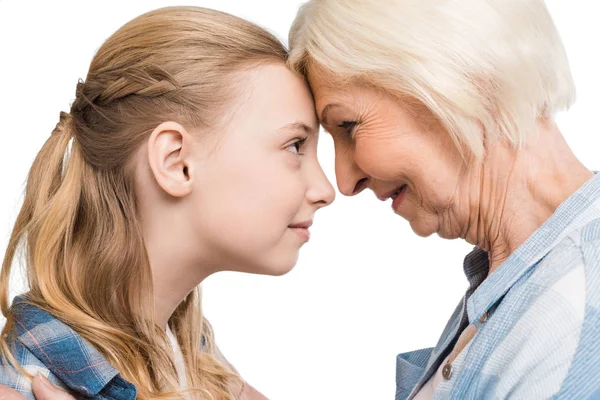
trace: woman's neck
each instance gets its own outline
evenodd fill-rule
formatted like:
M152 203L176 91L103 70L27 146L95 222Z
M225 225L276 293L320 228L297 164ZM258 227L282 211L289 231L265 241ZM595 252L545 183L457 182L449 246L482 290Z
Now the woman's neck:
M476 174L475 180L481 183L478 186L479 208L470 217L468 232L465 240L487 251L490 259L490 275L547 220L563 202L582 186L593 174L575 157L555 124L540 125L540 131L528 140L527 144L518 152L507 145L499 144L492 147Z

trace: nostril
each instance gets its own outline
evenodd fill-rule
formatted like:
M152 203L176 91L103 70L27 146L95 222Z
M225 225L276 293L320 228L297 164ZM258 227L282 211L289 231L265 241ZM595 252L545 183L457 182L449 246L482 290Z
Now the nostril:
M367 182L367 178L361 178L357 183L353 191L353 195L355 195L361 192L366 186Z

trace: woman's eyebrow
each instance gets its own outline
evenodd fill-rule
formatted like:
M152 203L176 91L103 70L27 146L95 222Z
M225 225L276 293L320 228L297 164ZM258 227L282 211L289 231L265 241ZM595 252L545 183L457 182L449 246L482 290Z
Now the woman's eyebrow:
M333 108L340 107L340 105L338 104L332 103L334 104L329 103L331 104L326 105L323 110L321 114L320 120L322 124L327 125L328 125L328 122L327 115L330 109Z

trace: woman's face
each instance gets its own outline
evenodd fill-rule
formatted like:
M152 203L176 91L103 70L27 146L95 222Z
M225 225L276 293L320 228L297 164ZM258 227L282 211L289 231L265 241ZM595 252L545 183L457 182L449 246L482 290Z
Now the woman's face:
M460 188L466 186L465 168L461 155L448 134L424 109L420 111L401 102L388 94L366 86L351 84L342 87L333 85L334 80L325 73L309 74L309 82L313 92L319 119L325 130L331 134L335 145L337 186L342 194L352 196L367 188L371 189L380 200L391 199L394 212L406 219L417 234L427 236L436 233L443 237L459 237L461 222L467 217L469 201L460 197Z
M199 238L207 243L222 268L246 272L278 275L288 272L296 262L299 249L309 238L308 229L317 210L334 201L335 192L322 170L317 159L318 124L311 95L307 85L283 65L262 66L251 73L243 81L242 96L232 108L232 115L225 130L210 154L199 154L196 170L201 171L195 183L194 213L191 221Z

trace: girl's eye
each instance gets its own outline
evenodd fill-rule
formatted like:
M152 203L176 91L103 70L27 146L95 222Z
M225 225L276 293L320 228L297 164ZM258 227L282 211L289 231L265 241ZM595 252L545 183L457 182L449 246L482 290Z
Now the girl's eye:
M303 146L307 139L307 137L300 139L289 145L286 149L287 150L295 154L302 155L301 150Z
M346 134L349 138L352 138L356 127L357 125L357 121L344 121L337 125L337 126L345 130Z

